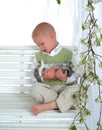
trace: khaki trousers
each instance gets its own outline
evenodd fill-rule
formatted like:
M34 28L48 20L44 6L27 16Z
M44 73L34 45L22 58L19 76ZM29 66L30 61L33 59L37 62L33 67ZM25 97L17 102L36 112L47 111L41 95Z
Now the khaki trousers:
M55 100L57 104L60 111L63 112L64 112L70 109L72 107L70 106L76 105L78 104L78 100L77 98L73 98L73 95L76 95L78 98L79 93L79 89L78 85L74 84L76 85L65 86L59 85L55 86L51 86L41 83L37 82L33 84L33 87L32 87L30 92L32 97L38 101L38 102L43 103L49 102Z

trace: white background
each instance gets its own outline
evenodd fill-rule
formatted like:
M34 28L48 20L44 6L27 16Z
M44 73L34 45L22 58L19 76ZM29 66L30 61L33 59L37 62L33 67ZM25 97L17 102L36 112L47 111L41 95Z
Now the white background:
M49 22L54 26L57 33L57 37L59 42L64 45L66 45L77 44L80 34L80 9L80 0L76 0L76 2L73 0L62 0L62 1L61 5L58 5L56 1L57 0L0 0L0 45L34 45L33 40L32 42L31 35L32 31L36 25L40 22L45 21Z

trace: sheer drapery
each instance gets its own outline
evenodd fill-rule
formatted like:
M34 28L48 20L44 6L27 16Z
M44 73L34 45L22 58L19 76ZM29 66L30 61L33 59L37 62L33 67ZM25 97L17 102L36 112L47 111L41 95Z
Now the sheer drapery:
M99 92L98 86L93 84L90 88L89 91L89 95L88 106L87 106L90 111L91 111L91 115L87 118L87 124L90 130L96 130L97 126L97 121L99 120L100 108L100 104L95 102L96 97L98 97ZM100 3L99 3L95 5L95 9L94 11L95 17L97 20L98 25L102 28L102 15L101 11L102 7L102 2ZM86 4L87 6L87 1L81 0L83 1L83 5L84 9L82 10L85 12L82 12L82 23L87 17L87 13L89 12L85 11ZM93 47L95 51L95 53L99 54L100 56L102 53L101 53L102 51L102 46L96 47L94 45ZM101 80L102 78L102 69L100 68L99 67L98 63L95 65L97 66L96 70L98 75L100 78ZM86 46L84 46L80 44L80 50L83 51L83 50L86 51L84 50L88 47ZM87 32L83 33L85 34L82 33L82 37L86 36L87 34ZM102 91L102 88L99 89L101 89L100 91ZM102 118L100 118L101 120L102 123ZM102 45L102 41L101 44Z
M45 19L54 25L56 29L58 37L58 40L64 45L77 45L79 42L81 30L80 31L81 23L81 0L63 0L61 1L61 5L56 5L56 0L47 0L49 1L48 4L47 12L48 12Z
M58 5L56 1L57 0L1 0L0 3L0 38L0 45L33 45L33 42L31 38L31 34L34 27L40 22L44 21L49 22L55 27L57 34L58 41L63 45L77 45L79 42L81 31L80 29L81 25L81 0L62 0L61 5Z

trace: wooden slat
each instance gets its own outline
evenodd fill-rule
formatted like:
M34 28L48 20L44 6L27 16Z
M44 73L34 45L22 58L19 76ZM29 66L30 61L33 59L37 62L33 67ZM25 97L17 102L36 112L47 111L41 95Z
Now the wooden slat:
M25 123L34 123L38 124L37 123L42 124L46 124L46 123L55 125L53 124L71 124L73 119L71 121L70 118L61 118L58 120L57 121L58 118L48 118L50 117L44 118L45 117L41 118L42 117L38 118L33 118L32 116L32 118L28 116L23 116L22 118L18 116L19 117L12 117L14 116L9 117L9 121L8 119L7 115L6 117L1 117L0 120L2 119L1 123L2 122L5 122L3 121L8 122L20 122L21 118L22 120L22 122ZM78 124L78 121L75 122Z
M13 78L18 77L19 78L20 77L25 78L26 77L30 77L31 73L31 70L27 69L29 70L22 71L24 70L20 70L16 69L18 70L11 70L13 71L7 70L8 71L4 70L6 71L0 71L0 79L3 78L1 79L6 78Z
M3 56L5 57L0 57L0 62L31 62L33 59L33 57L25 56L26 57L20 56L5 56L7 57Z
M21 69L21 70L25 69L29 69L31 67L31 63L27 64L21 64L23 63L19 64L21 63L14 63L16 64L12 63L4 64L6 63L0 63L0 71L6 70L10 70Z
M39 50L0 50L0 56L5 56L9 55L14 56L12 55L16 56L25 55L23 56L30 55L35 55L33 54Z
M42 130L40 129L45 130L70 130L70 128L69 128L71 124L66 123L68 124L58 124L60 123L54 124L46 124L48 123L44 124L38 124L40 123L36 124L34 123L28 124L30 123L23 123L20 122L16 123L12 123L14 124L10 123L6 123L6 128L9 128L6 130L9 130L10 127L10 130L19 130L17 129L22 130ZM85 130L85 128L81 125L77 124L78 130ZM0 127L3 128L4 127L5 128L5 123L2 123L2 126L0 123ZM6 129L1 129L1 130L5 130Z
M25 55L23 56L30 55L35 55L33 54L39 50L32 50L34 49L30 50L18 50L15 48L12 50L9 49L9 50L5 48L6 49L2 50L0 48L0 56L5 56L9 55L14 56L12 55L16 56Z
M37 50L40 49L36 46L0 46L0 50ZM76 50L77 48L77 46L62 46L69 49Z
M13 86L15 85L11 86L2 86L4 85L0 86L0 94L5 93L28 93L30 91L31 87L31 85L27 86ZM5 97L4 98L5 100ZM3 99L2 98L2 100L3 100Z
M0 46L0 50L38 50L38 47L36 46Z
M33 100L33 98L29 95L31 94L23 93L11 93L13 94L7 93L1 93L0 96L0 102L4 100L6 101L11 100L19 101L22 100L27 100L25 101L29 100ZM7 87L7 86L6 85L6 87ZM15 86L14 85L14 87L15 87Z
M17 78L19 79L4 79L0 80L0 84L18 84L16 85L23 84L31 84L32 82L32 80L30 79L21 79Z

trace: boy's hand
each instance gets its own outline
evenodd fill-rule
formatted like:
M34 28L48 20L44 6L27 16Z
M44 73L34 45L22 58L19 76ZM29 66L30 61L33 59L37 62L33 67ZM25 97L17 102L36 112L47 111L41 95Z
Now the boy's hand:
M66 82L67 78L67 69L63 74L62 68L59 68L56 72L55 76L56 76L57 79L63 82Z
M49 67L51 68L45 69L43 78L45 82L46 81L51 80L55 78L55 68L53 67Z

